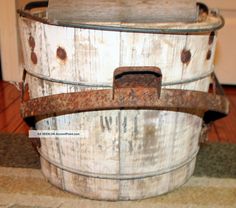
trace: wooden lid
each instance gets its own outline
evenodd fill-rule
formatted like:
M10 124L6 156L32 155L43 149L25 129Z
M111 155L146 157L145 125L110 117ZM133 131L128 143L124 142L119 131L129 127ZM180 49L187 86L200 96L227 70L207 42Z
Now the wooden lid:
M48 17L50 21L55 22L85 23L90 23L90 22L102 25L110 23L152 23L175 22L196 22L198 15L198 8L195 0L126 0L49 0L48 11Z

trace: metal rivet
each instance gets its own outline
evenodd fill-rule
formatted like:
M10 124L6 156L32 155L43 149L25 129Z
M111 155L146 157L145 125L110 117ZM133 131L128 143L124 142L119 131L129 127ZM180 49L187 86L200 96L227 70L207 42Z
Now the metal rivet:
M67 57L67 53L66 53L65 49L61 48L63 47L59 47L58 46L57 51L56 53L58 58L64 61L65 61Z
M187 64L190 62L191 58L191 54L190 50L183 49L183 51L181 53L181 59L182 63Z
M37 57L36 53L32 51L31 54L31 60L33 64L37 64Z
M210 33L209 40L208 44L211 45L214 41L215 36L215 32L214 31Z
M206 57L207 60L210 60L212 54L211 50L208 50Z
M35 41L33 37L31 36L30 35L28 42L31 49L33 51L35 47Z

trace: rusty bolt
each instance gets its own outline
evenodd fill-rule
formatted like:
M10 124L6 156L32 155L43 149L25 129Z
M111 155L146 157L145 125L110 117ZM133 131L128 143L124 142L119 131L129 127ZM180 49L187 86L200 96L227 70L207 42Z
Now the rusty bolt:
M65 49L61 48L63 47L58 47L57 50L56 55L57 53L57 57L63 61L65 61L67 57L67 53L66 53Z
M37 57L36 53L32 51L31 54L31 60L33 64L37 64Z
M183 51L181 53L181 59L182 63L187 64L190 62L191 58L191 54L190 50L183 49Z
M206 60L210 60L212 54L211 50L208 50L206 57Z
M28 40L29 45L32 51L34 50L35 46L35 42L34 38L30 35L29 39Z
M210 33L209 40L208 44L211 45L213 43L215 36L215 32L214 31Z

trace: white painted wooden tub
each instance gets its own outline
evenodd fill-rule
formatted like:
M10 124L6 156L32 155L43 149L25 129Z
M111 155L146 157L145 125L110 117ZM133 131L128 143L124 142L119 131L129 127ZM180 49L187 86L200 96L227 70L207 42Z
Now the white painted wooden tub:
M40 130L79 130L89 133L82 138L41 138L40 154L42 172L51 183L64 190L75 193L88 198L106 200L136 200L159 195L170 191L184 184L193 173L197 154L199 148L198 144L203 122L201 117L185 113L151 110L106 110L57 116L39 121L35 126ZM209 15L206 20L196 23L181 24L181 23L142 25L123 25L127 30L113 31L106 27L102 28L65 27L41 22L28 17L19 17L19 23L25 64L25 68L28 72L27 81L29 86L31 98L35 98L55 94L105 88L110 88L112 84L113 70L121 66L156 66L162 69L163 77L163 88L170 88L194 90L207 92L210 84L216 41L216 31L222 24L222 19L214 15ZM141 32L134 29L136 27L145 27ZM164 33L159 29L164 29Z

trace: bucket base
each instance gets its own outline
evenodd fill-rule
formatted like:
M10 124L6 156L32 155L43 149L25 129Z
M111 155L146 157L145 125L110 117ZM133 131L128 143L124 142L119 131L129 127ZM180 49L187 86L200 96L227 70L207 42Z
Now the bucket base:
M114 179L103 179L94 177L86 176L81 175L69 172L58 167L50 163L41 157L41 168L44 175L49 182L61 189L81 196L87 198L98 200L116 201L123 200L138 200L158 196L171 191L179 187L185 183L192 175L195 167L196 157L185 165L170 172L160 175L138 179L124 179L120 180Z

